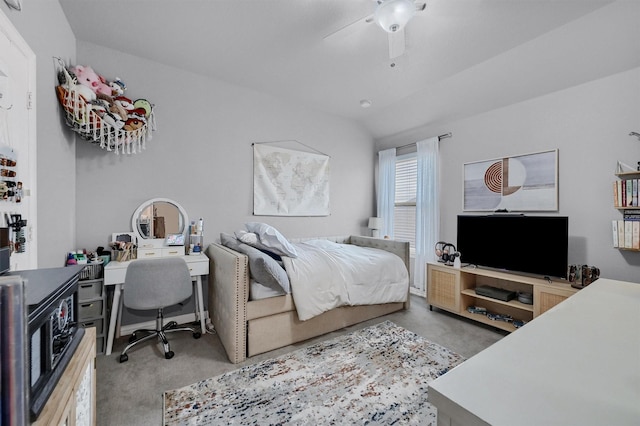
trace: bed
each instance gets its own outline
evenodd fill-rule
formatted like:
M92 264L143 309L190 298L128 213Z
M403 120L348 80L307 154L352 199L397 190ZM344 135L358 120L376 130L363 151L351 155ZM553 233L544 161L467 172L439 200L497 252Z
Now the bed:
M306 256L280 256L290 279L291 291L278 295L267 294L264 298L254 300L250 295L255 292L252 286L256 272L260 263L237 247L231 248L222 243L228 243L229 235L221 234L221 243L211 243L204 252L210 258L208 305L213 324L230 361L234 363L243 362L249 357L340 329L370 319L409 308L408 276L409 256L409 243L361 236L347 236L312 238L291 241L292 245L299 251L311 246L320 246L319 251L337 249L340 254L354 247L366 248L371 255L392 254L401 265L406 276L406 284L395 282L390 292L393 302L386 302L386 297L379 294L388 291L378 283L375 291L364 291L360 288L350 289L345 293L331 294L334 301L329 304L322 302L317 306L312 303L300 316L296 304L307 303L298 297L309 293L300 289L300 285L305 285L305 272L297 273L305 269L306 264L299 261ZM372 293L374 298L362 303L357 300L356 293ZM340 286L340 280L334 280L336 285ZM369 259L371 264L379 262ZM402 295L397 297L401 287Z

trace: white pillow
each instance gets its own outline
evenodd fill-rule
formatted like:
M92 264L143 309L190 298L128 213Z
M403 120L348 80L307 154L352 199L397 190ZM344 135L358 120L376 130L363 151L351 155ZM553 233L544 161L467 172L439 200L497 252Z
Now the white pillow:
M245 224L248 231L257 235L260 243L271 251L282 256L287 256L293 258L297 258L297 252L291 243L278 231L273 227L264 223L254 222L250 222Z
M235 235L237 239L246 244L254 246L258 243L259 243L259 239L256 233L248 232L243 230L235 231Z
M259 250L272 257L277 261L281 263L281 256L289 256L278 248L273 248L261 243L258 235L252 232L249 232L242 230L234 232L238 241Z

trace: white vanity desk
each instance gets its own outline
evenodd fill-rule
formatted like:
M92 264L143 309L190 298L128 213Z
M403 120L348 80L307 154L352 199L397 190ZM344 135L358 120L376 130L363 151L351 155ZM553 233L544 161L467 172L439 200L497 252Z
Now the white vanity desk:
M114 285L114 291L112 307L109 324L108 335L105 355L111 354L116 330L120 328L119 320L121 315L122 305L121 296L127 268L131 261L124 262L111 262L104 267L104 286ZM209 274L209 260L206 255L201 254L194 256L182 256L187 263L196 287L196 317L199 318L202 334L206 333L206 323L203 299L202 282L202 276Z
M132 228L138 243L137 258L142 259L180 256L185 260L189 268L192 279L195 283L195 300L196 310L195 315L201 326L201 333L206 333L206 320L203 299L202 276L209 274L209 259L205 254L193 255L185 255L184 246L167 246L164 238L158 238L158 236L181 233L187 237L189 220L186 211L175 201L163 198L155 198L145 202L138 207L132 217ZM109 355L112 351L114 337L120 332L120 320L122 309L122 294L127 268L135 260L122 262L113 261L107 264L104 269L104 286L114 286L114 292L105 354ZM161 234L155 227L161 228Z

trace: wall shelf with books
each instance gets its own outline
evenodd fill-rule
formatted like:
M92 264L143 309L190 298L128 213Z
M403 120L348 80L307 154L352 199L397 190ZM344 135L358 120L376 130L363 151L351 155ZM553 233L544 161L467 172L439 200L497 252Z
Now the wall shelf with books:
M613 184L613 189L614 207L622 213L622 219L613 219L612 224L613 246L618 249L629 251L640 251L640 171L620 171L614 174L618 178Z
M640 177L640 171L636 171L634 172L624 172L616 173L617 179L613 184L614 207L618 209L640 209L640 205L638 195L638 185Z

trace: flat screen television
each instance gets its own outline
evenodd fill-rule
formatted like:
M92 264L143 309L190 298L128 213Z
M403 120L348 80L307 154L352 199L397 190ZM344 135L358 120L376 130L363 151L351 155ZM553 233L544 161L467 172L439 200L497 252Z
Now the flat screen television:
M547 277L566 278L568 262L568 217L560 216L535 216L500 214L492 215L459 215L457 222L457 249L461 255L461 263L516 272L520 272Z

